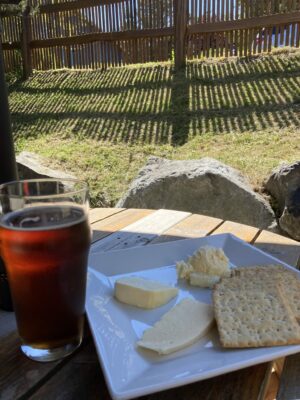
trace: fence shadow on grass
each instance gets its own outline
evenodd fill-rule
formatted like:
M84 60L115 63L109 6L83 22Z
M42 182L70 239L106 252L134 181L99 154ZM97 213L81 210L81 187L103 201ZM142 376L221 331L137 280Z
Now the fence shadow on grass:
M135 68L118 68L105 71L61 71L36 73L27 82L15 84L10 87L10 100L14 137L27 137L50 133L58 133L93 138L102 142L150 143L159 144L169 143L175 146L183 145L190 137L208 133L213 134L236 133L266 129L280 129L286 127L300 127L300 54L292 57L278 57L270 56L246 61L206 62L189 63L185 70L174 73L170 66L163 65Z

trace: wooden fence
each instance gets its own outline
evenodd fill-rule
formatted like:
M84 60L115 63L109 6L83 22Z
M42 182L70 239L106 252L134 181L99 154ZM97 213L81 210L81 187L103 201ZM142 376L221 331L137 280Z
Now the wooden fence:
M285 45L299 47L300 35L300 0L78 0L74 1L46 0L32 0L29 6L21 15L8 11L0 13L3 29L2 39L3 43L5 66L7 71L17 68L23 63L24 76L28 75L32 69L83 68L104 68L112 66L153 61L175 60L176 66L184 65L186 58L215 57L234 55L246 55L269 51L274 47ZM39 6L37 12L32 14L32 7Z
M187 28L187 54L188 58L207 56L225 57L234 55L245 56L258 53L270 51L272 47L286 46L299 47L300 27L300 0L199 0L191 0L189 9L190 23Z

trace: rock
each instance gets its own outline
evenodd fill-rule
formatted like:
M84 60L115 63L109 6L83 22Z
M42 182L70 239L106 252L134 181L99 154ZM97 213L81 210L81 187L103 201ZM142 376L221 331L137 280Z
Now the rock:
M289 237L289 236L286 232L281 229L277 221L278 220L274 220L274 222L269 226L268 226L267 230L270 232L280 235L284 236Z
M139 173L137 177L132 183L126 195L118 202L117 207L151 208L156 209L162 208L179 210L192 212L230 220L263 228L269 227L275 221L275 216L268 202L260 195L254 192L245 178L236 170L214 159L208 158L197 160L174 161L151 156L146 165Z
M300 241L300 186L296 189L290 191L287 196L283 213L279 220L279 224L282 229L286 232L293 238Z
M281 165L273 170L270 176L264 184L265 189L267 190L276 201L276 205L280 216L282 214L285 207L285 202L289 192L294 190L298 187L300 187L300 160L290 164L285 163Z
M287 234L295 240L300 240L300 161L289 164L285 163L273 170L270 176L264 185L265 189L269 192L276 202L275 208L279 217L279 225L283 232Z
M76 177L61 171L52 169L46 166L46 162L44 158L34 153L24 151L19 154L16 158L19 177L19 179L33 179L44 178L67 179L76 179Z

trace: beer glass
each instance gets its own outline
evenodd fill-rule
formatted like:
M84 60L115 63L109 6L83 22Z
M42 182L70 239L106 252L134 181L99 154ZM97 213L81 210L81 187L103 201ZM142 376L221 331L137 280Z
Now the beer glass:
M91 238L91 232L88 220L88 189L86 183L75 180L38 179L11 182L0 186L0 254L5 263L21 342L21 349L26 356L37 361L54 361L72 353L81 343L83 334L87 265L88 254Z

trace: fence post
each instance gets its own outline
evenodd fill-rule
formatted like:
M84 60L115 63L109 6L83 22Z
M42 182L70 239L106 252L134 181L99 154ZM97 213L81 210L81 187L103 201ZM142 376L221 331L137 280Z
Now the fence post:
M174 13L175 35L175 67L176 69L184 67L186 63L186 41L187 19L187 0L174 0Z
M23 78L26 79L28 78L32 71L31 51L30 47L31 35L30 12L30 8L28 5L23 12L22 15L22 26L21 49L22 54L23 70Z

